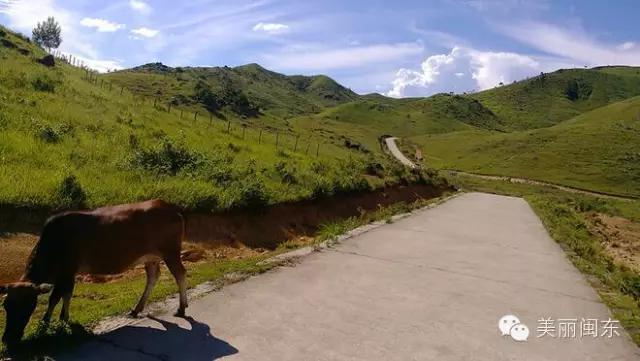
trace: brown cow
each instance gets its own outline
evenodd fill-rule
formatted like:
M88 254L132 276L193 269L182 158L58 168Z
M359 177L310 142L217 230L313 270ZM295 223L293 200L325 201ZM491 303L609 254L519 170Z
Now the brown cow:
M105 275L120 274L138 263L144 263L147 277L144 293L130 314L135 317L142 311L160 273L160 261L164 261L178 284L180 295L180 303L176 316L184 316L187 305L185 271L180 258L182 240L185 236L185 220L179 209L160 200L100 208L93 211L78 211L66 212L52 217L46 222L39 241L30 255L24 275L16 283L0 286L0 294L7 294L4 304L7 316L5 332L1 341L7 345L15 344L22 338L25 328L35 308L38 295L52 291L43 321L48 324L54 309L62 298L63 302L60 319L67 322L69 318L69 305L74 286L76 273L84 273Z

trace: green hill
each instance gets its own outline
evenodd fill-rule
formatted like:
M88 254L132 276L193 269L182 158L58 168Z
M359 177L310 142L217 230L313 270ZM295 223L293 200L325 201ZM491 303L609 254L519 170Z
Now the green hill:
M245 94L250 101L262 101L260 112L304 112L346 100L355 95L326 77L286 77L252 65L236 68L174 69L155 64L140 67L133 71L97 76L97 81L90 81L85 70L70 65L58 58L51 68L38 62L46 53L25 38L0 27L0 205L5 210L13 207L52 208L88 207L160 197L191 208L206 209L253 206L366 188L399 179L390 171L395 165L318 133L289 131L284 121L245 119L226 107L242 107L241 96L219 110L226 121L188 112L182 117L177 109L170 112L166 104L153 105L156 89L163 89L163 97L175 96L179 104L199 81L208 84L224 78L243 87L227 89L231 95ZM382 163L385 168L372 175L366 175L370 162ZM200 110L198 106L183 106L181 111ZM125 81L130 91L112 84Z
M520 130L547 127L571 118L587 111L635 96L640 95L640 68L628 67L600 67L592 69L579 69L559 70L552 73L544 74L529 79L470 95L470 97L478 100L499 117L506 130Z
M590 111L551 127L533 130L504 133L476 130L434 135L413 136L410 140L421 145L424 151L427 164L442 168L449 168L488 174L507 175L550 181L571 186L625 195L640 196L640 97L635 97Z
M418 134L436 134L475 129L497 129L501 128L500 120L489 110L476 100L456 95L441 94L426 98L400 99L387 98L382 96L367 96L366 100L361 100L340 105L311 116L303 116L296 119L292 124L301 128L351 138L373 149L377 148L378 138L383 135L392 135L402 137L412 136Z
M107 74L107 78L117 84L124 87L137 94L157 98L160 102L212 112L220 115L231 114L247 117L255 117L262 115L280 118L318 112L325 108L358 99L358 95L326 76L288 76L267 70L254 63L233 68L227 67L180 67L172 68L159 63L152 63L130 69Z

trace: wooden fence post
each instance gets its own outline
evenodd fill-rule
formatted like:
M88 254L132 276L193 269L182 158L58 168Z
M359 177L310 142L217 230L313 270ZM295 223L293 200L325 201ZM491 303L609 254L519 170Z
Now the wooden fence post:
M195 112L194 117L194 122L197 120L198 112Z
M123 93L123 91L124 87L121 87L120 95L124 94Z
M294 153L297 149L299 137L299 134L298 136L297 134L294 147Z
M181 108L180 113L180 118L181 120L183 115L183 111Z
M275 145L276 149L278 148L279 140L279 132L276 132L276 141Z
M228 133L230 133L230 121L228 121L227 132Z
M305 154L309 154L308 153L310 146L311 142L311 138L308 139L310 140L308 140L305 152Z
M320 143L317 144L316 156L320 155L319 154Z
M264 130L260 129L259 136L259 144L261 144L261 140L263 131Z

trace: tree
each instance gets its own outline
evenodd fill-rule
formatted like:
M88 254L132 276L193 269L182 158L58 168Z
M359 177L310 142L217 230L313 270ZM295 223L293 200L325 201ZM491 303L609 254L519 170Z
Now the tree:
M54 49L59 47L62 41L61 34L61 28L57 21L52 17L48 17L47 20L37 24L37 26L33 29L32 34L32 40L40 46L45 47L49 52L52 48Z

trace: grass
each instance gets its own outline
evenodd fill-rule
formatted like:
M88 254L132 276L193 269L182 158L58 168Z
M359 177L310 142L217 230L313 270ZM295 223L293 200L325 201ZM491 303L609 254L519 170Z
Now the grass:
M640 75L637 68L627 67L606 67L591 69L569 69L541 75L522 81L477 93L469 96L479 101L498 116L507 130L521 130L541 128L554 125L588 111L622 100L635 96L640 95Z
M542 221L552 238L564 249L569 260L585 275L599 294L604 303L610 308L615 319L620 321L635 342L640 346L640 275L624 264L615 261L604 251L600 237L589 230L590 217L595 213L603 213L627 218L640 223L640 201L630 201L600 198L564 192L553 188L500 181L483 180L466 176L459 176L450 180L455 184L464 189L518 196L525 198Z
M637 150L640 146L640 97L635 97L588 112L549 128L508 133L500 133L482 130L467 131L435 135L412 136L409 141L420 144L424 152L426 163L437 168L456 169L471 172L529 178L593 190L632 196L640 196L640 154Z
M358 95L325 76L288 76L270 71L256 64L250 64L233 68L225 67L194 67L172 68L157 63L148 64L128 70L108 74L106 78L118 85L125 87L134 93L156 99L163 104L173 103L175 106L190 107L204 113L210 110L221 116L254 116L258 113L278 119L285 118L300 114L317 112L325 108L357 99Z
M384 175L365 176L368 163L390 164L383 157L348 148L343 144L315 132L291 132L283 120L267 116L259 119L241 117L230 113L225 119L187 113L181 117L177 107L170 112L164 105L154 107L152 99L118 88L101 82L121 75L100 76L96 85L87 81L85 71L58 60L56 67L48 68L34 61L45 54L42 50L7 30L2 37L18 47L14 48L0 47L0 195L0 204L9 207L23 207L29 209L66 209L72 207L95 207L107 204L131 202L152 198L162 198L190 209L215 210L255 205L255 201L269 204L313 197L318 184L338 185L341 191L362 190L363 182L374 188L394 180ZM321 91L318 83L331 86L329 79L313 78L304 87ZM20 48L30 49L26 56ZM154 73L139 76L157 77Z
M145 277L142 275L105 284L96 284L78 283L75 289L70 311L72 322L68 325L55 323L46 331L38 322L46 310L47 297L40 297L37 308L27 329L25 340L16 352L23 358L28 359L59 352L91 338L91 326L103 318L128 312L139 299L145 284ZM265 272L275 265L259 262L275 253L270 253L261 256L238 260L228 260L187 265L189 288L208 281L222 284L225 273L240 273L249 275ZM163 267L162 275L150 298L151 302L165 299L169 295L177 293L177 288L173 279L167 269ZM0 333L4 332L4 312L0 316ZM0 358L3 351L0 345Z

